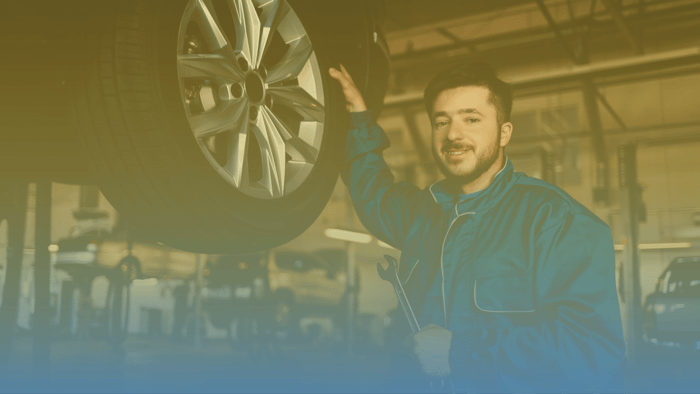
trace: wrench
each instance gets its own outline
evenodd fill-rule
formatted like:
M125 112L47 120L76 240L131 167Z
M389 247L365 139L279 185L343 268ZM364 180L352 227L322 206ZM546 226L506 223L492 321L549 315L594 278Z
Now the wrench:
M383 268L380 263L377 263L377 268L380 278L390 282L394 288L401 306L405 314L413 333L420 332L420 327L408 300L398 275L398 263L391 255L383 255L389 264L387 269ZM444 379L436 379L434 378L430 380L430 391L434 393L444 391L446 387L446 383ZM450 386L450 392L454 394L454 388L451 379L447 379Z
M388 261L389 265L387 269L383 268L380 263L377 263L377 268L379 276L383 279L390 282L394 288L401 306L405 314L413 333L420 332L420 327L414 314L404 290L401 282L398 276L398 263L391 255L384 255L385 259Z

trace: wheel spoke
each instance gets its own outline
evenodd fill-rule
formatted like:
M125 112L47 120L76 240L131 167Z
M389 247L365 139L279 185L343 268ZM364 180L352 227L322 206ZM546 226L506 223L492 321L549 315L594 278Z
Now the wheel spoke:
M267 114L276 130L278 131L280 136L284 139L286 152L292 158L290 161L314 164L318 156L318 150L297 136L291 133L286 125L271 111L267 108L264 107L264 110Z
M219 50L227 46L228 42L219 25L212 7L211 7L203 0L196 0L195 19L203 34L207 44L213 51Z
M297 77L301 72L311 56L313 50L309 37L305 34L292 41L288 42L289 48L283 57L273 66L268 71L267 83L272 84L288 79Z
M225 169L232 177L236 186L240 188L243 184L244 178L244 174L247 180L247 162L248 140L248 131L249 123L246 118L240 118L239 127L229 133L228 146L228 160Z
M258 140L261 149L263 170L263 176L261 183L269 190L272 197L279 197L284 195L286 155L284 140L281 135L275 124L271 119L267 110L263 107L260 112L256 124L258 133Z
M254 68L258 68L269 46L273 36L279 25L289 12L290 8L285 0L280 0L267 3L264 7L260 17L261 21L261 31L258 55L257 56L254 63Z
M299 86L269 86L267 93L272 95L276 103L286 106L303 116L304 120L311 121L324 122L325 112L324 106L314 98L305 90Z
M189 119L193 133L197 139L203 139L233 129L240 124L241 119L245 119L248 111L248 104L246 100L241 99L222 106L222 108L191 116Z
M250 64L253 64L258 55L258 50L260 38L261 24L254 5L251 0L228 0L230 1L236 28L236 45L235 52L243 55Z
M221 82L226 81L232 81L243 82L243 74L229 63L223 56L216 54L194 54L192 55L178 55L178 66L180 78L206 78Z

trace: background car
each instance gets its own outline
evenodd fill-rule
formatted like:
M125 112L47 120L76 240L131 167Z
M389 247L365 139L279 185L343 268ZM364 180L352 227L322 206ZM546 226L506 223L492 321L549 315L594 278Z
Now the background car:
M343 143L341 130L347 126L344 100L337 84L327 73L329 67L344 63L374 111L379 112L388 81L388 50L379 23L379 5L376 1L159 0L61 1L36 0L10 3L1 16L7 32L33 32L20 36L2 36L5 52L3 74L7 81L0 93L3 102L11 103L0 112L0 178L41 179L96 185L134 230L135 237L148 238L182 250L201 253L245 253L270 249L297 237L320 215L336 183Z
M674 259L660 276L656 286L656 290L646 298L643 310L643 341L651 346L690 351L700 351L700 257L684 257Z
M216 316L215 326L227 329L246 318L257 318L259 324L270 325L275 331L285 331L289 334L298 332L301 319L309 317L332 318L338 325L346 321L347 310L346 305L347 301L346 276L343 270L334 269L319 257L311 254L280 250L274 250L269 252L244 255L222 255L210 264L208 268L206 300L204 306L210 316Z

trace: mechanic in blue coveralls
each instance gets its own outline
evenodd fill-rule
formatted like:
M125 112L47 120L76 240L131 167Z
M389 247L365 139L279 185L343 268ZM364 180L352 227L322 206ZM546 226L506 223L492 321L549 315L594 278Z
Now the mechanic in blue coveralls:
M515 171L504 151L515 131L510 121L512 89L484 64L461 64L439 73L428 85L423 97L432 127L432 155L445 178L423 190L407 182L396 183L381 154L390 145L387 136L375 122L346 68L328 70L342 87L352 125L346 140L346 166L341 175L351 194L355 209L364 226L381 240L401 250L400 274L422 330L406 338L410 353L425 374L435 377L450 377L456 389L496 392L532 391L621 392L621 373L625 352L614 274L615 260L610 229L603 221L557 186Z

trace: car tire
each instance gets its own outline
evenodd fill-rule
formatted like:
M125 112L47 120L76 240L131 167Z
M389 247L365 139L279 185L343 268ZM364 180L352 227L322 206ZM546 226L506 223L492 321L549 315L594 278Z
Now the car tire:
M308 45L302 54L311 51L303 67L304 78L280 79L288 62L266 65L264 58L254 71L252 65L242 84L216 84L220 75L196 79L200 60L215 62L220 69L234 51L212 51L212 23L200 22L206 15L201 6L211 3L197 0L119 0L97 3L87 21L83 41L75 100L81 138L97 173L101 190L113 206L128 220L136 235L191 252L222 253L243 253L263 250L288 242L306 230L321 213L336 184L341 154L344 105L338 86L326 73L330 64L310 33L303 35ZM284 56L300 49L288 43L279 26L268 50L259 56ZM292 8L285 13L283 22L301 28L312 20L296 14ZM237 116L226 114L241 97L245 98ZM252 115L251 105L258 108L256 120L249 122ZM259 2L259 8L266 7L277 2ZM204 35L204 40L195 40L197 34ZM315 131L306 137L306 129ZM257 12L248 10L248 17Z

